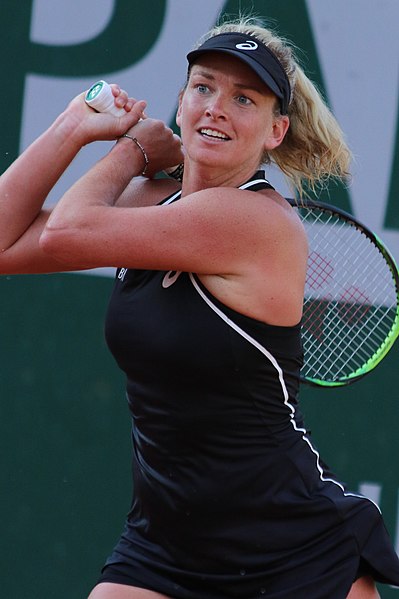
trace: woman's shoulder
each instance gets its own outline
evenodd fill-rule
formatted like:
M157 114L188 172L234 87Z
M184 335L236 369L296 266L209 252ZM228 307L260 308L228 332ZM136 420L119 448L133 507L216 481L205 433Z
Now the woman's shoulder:
M255 191L246 189L223 187L202 190L199 194L205 199L213 200L218 199L224 207L229 207L229 211L236 212L238 217L251 221L255 227L259 226L267 230L271 230L276 233L280 230L284 235L293 234L296 241L301 238L306 241L306 233L297 212L285 198L273 188L266 188Z
M258 195L263 197L265 201L264 206L265 206L263 218L268 218L273 217L276 221L276 225L279 224L285 229L285 233L291 232L295 236L296 240L301 239L305 242L307 238L305 230L297 210L295 210L287 199L273 189L259 190Z

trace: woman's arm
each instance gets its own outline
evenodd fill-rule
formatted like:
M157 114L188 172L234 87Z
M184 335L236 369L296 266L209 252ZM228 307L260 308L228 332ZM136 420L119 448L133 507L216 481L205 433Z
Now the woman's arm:
M73 100L66 109L56 120L9 168L0 178L0 272L6 273L19 272L42 272L68 269L67 265L62 265L42 252L37 242L51 212L42 210L47 195L82 147L95 140L111 140L121 135L141 117L146 103L129 100L114 86L115 93L128 110L125 116L118 118L109 115L96 113L85 105L82 94Z
M66 115L62 114L9 168L0 178L0 249L4 251L11 247L28 228L37 217L48 194L54 185L79 151L82 145Z
M130 207L115 205L115 198L119 197L134 174L136 166L131 157L139 153L129 139L122 139L114 147L111 152L96 164L92 169L67 191L54 210L41 237L40 243L44 250L61 261L79 263L81 268L116 266L161 270L177 270L220 275L241 273L258 259L271 265L282 247L288 246L298 225L290 208L275 192L269 192L266 199L263 194L231 188L212 188L193 193L170 205ZM145 148L145 130L140 122L135 132Z
M298 322L301 315L307 256L306 237L300 221L289 205L275 192L258 193L223 187L203 190L184 197L175 203L145 207L119 207L112 204L113 187L123 186L125 174L122 166L128 155L129 147L125 141L117 143L113 150L85 177L69 190L53 212L43 233L40 242L44 250L61 262L78 264L79 268L92 268L107 266L157 270L195 272L214 295L231 307L248 315L272 324L291 325ZM110 192L108 204L104 193L100 202L94 193L97 185L106 186ZM110 186L109 180L111 173L114 180Z

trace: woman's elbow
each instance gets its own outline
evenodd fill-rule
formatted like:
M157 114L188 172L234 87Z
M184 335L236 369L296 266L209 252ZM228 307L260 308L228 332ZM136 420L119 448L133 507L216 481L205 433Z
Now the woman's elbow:
M78 229L60 228L54 227L50 225L46 225L41 234L39 240L39 245L43 253L44 253L69 269L78 270L84 270L98 267L97 258L95 254L91 256L87 238Z
M65 229L61 229L46 225L41 234L39 240L39 244L40 248L44 253L49 255L61 262L69 262L71 257L71 252L70 233Z

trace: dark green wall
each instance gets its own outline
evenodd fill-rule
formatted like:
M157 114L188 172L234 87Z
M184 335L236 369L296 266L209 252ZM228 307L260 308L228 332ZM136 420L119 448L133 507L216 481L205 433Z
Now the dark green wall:
M130 502L130 423L124 395L124 381L105 346L103 335L103 315L112 279L78 275L53 275L33 277L0 277L0 313L1 349L0 383L1 471L1 596L5 599L83 597L96 578L105 557L118 537Z

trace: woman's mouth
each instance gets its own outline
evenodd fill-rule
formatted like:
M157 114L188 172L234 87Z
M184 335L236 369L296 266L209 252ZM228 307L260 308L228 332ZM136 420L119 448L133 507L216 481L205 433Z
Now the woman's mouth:
M199 132L203 136L212 139L216 139L224 141L226 141L230 139L227 135L217 130L216 130L209 128L201 128Z

